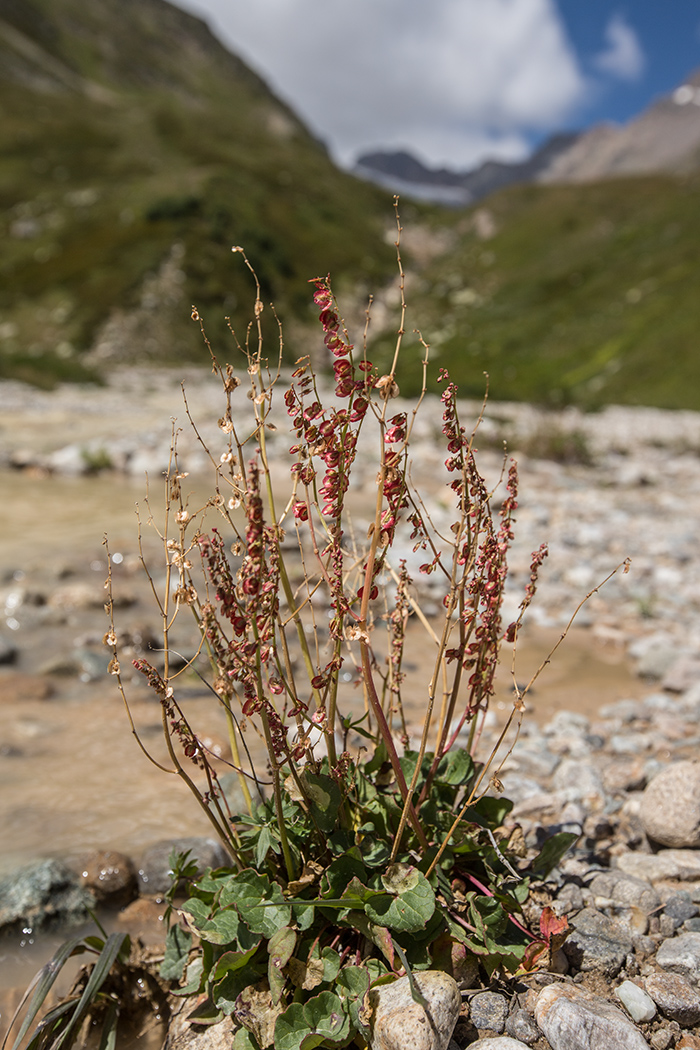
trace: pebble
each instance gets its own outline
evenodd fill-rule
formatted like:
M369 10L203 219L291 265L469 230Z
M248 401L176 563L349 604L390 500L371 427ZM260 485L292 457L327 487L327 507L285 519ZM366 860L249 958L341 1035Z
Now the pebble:
M615 856L616 867L626 873L653 883L664 879L695 880L700 879L700 852L676 849L665 849L656 854L648 854L636 852L626 852Z
M529 1012L523 1008L517 1008L506 1018L505 1030L508 1036L512 1037L517 1042L518 1040L528 1045L535 1043L540 1036L540 1032Z
M700 971L700 933L683 933L665 940L660 946L657 952L656 959L658 966L665 970L696 980Z
M0 674L0 703L9 705L19 703L48 700L55 692L53 684L42 676L13 671Z
M590 908L585 908L574 918L574 929L564 944L564 951L569 962L582 972L599 971L610 977L616 976L624 966L627 955L631 952L633 946L629 931L600 912Z
M648 1050L648 1044L640 1032L622 1011L603 998L571 985L550 985L540 993L535 1009L535 1018L553 1050L644 1050Z
M615 994L623 1005L634 1021L639 1022L651 1021L657 1013L655 1002L645 991L632 981L626 980L615 989Z
M506 1019L508 1012L508 1003L504 996L494 992L486 991L474 995L470 1001L470 1019L475 1027L479 1030L487 1030L500 1033L504 1031Z
M681 761L674 763L663 770L646 786L642 798L640 815L644 828L649 838L664 846L676 848L696 848L700 846L700 761Z
M700 1022L700 995L685 978L676 973L658 973L647 976L644 987L664 1015L684 1026L689 1027Z
M408 977L403 977L391 984L377 987L369 992L369 1001L373 1012L370 1043L371 1050L447 1050L460 1012L461 1004L461 995L454 979L439 970L414 972L414 980L429 1006L429 1017L424 1008L412 998Z

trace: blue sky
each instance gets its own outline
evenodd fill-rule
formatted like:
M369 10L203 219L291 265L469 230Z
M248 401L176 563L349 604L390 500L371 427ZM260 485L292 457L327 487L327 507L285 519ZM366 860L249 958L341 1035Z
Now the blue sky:
M627 121L659 95L669 93L700 65L700 0L373 0L177 0L179 5L204 17L222 40L256 69L327 145L338 162L349 165L360 152L370 149L408 149L427 163L466 169L490 157L518 160L553 131L586 127L604 120Z

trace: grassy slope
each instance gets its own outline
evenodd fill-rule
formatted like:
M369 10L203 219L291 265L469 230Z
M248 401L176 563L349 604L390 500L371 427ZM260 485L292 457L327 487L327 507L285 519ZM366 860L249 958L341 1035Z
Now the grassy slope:
M273 298L282 313L308 317L308 278L331 270L341 280L378 282L390 272L394 262L381 234L391 214L388 196L336 170L319 144L253 73L216 43L202 23L158 0L33 0L0 0L0 17L23 38L0 39L0 129L0 207L6 214L0 269L0 373L45 383L81 375L80 356L91 344L100 325L114 308L138 306L145 276L158 270L175 242L183 246L185 283L167 328L170 360L202 356L201 340L189 319L191 302L201 308L213 339L225 337L224 309L236 324L249 316L252 282L230 245L242 244L259 272L264 300Z
M481 205L492 213L498 233L490 240L479 240L467 213L454 219L463 232L454 249L427 268L411 297L415 318L434 347L433 364L448 366L466 394L482 396L485 370L489 372L492 397L554 404L577 403L591 408L609 402L700 410L700 298L697 291L697 265L700 240L700 177L659 176L618 179L590 185L516 187L499 193Z

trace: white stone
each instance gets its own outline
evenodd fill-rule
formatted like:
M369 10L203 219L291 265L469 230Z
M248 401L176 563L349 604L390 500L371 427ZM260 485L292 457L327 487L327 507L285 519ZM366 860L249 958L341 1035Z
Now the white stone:
M428 1004L428 1012L412 998L408 977L401 978L390 985L380 986L370 991L369 1000L373 1013L371 1023L372 1033L370 1043L371 1050L447 1050L461 1009L461 995L456 982L451 976L440 971L422 971L413 975L415 982Z
M642 797L640 816L647 836L662 845L674 848L696 848L700 846L700 761L678 761L663 770L647 786Z
M626 980L614 992L634 1021L639 1022L652 1020L656 1014L656 1006L650 996L642 989L631 981Z
M587 992L573 985L550 985L539 994L535 1010L535 1019L553 1050L643 1050L649 1050L649 1045L638 1030L623 1012L605 999Z
M494 1037L486 1037L478 1039L477 1041L469 1044L468 1050L530 1050L527 1044L508 1036L496 1036Z

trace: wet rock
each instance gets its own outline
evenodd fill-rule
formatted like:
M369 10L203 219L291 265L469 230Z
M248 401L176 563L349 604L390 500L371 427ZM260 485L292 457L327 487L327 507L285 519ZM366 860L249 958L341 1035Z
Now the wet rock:
M34 929L67 927L78 925L89 919L89 909L94 908L95 900L94 895L81 885L79 877L54 859L35 862L0 879L0 928L12 928L20 925Z
M549 985L539 994L535 1010L535 1019L553 1050L622 1050L648 1050L648 1044L639 1031L623 1012L605 999L572 985Z
M54 693L54 688L52 684L40 675L25 674L20 672L7 672L0 675L0 704L12 704L33 701L43 701L49 699Z
M626 980L615 990L615 994L635 1022L643 1022L652 1020L656 1015L657 1010L654 1001L645 991L632 981Z
M521 1008L517 1008L509 1016L506 1021L505 1028L507 1035L512 1037L516 1041L520 1041L528 1046L535 1043L540 1036L539 1030L529 1012L525 1009Z
M681 933L664 941L658 949L656 959L658 965L664 970L684 976L695 981L700 970L700 933L691 933Z
M682 761L673 764L662 771L647 785L642 797L640 815L645 831L650 838L662 845L673 848L700 847L700 762Z
M586 908L575 917L573 930L564 945L564 951L570 963L578 970L584 972L597 971L613 978L623 967L627 956L632 950L632 940L627 930L600 912L590 908Z
M163 840L153 845L143 855L138 871L141 892L155 895L167 892L171 884L171 876L170 857L173 851L180 853L189 850L191 858L198 863L198 874L202 874L209 867L214 868L230 864L230 858L220 843L212 839L196 837Z
M480 1030L486 1030L503 1033L508 1010L508 1003L504 996L494 992L486 991L474 995L470 1002L470 1019L475 1027Z
M676 1021L680 1024L688 1027L697 1024L700 1020L700 995L681 974L670 973L655 973L646 978L645 986L648 993L665 1016Z
M129 857L116 851L108 850L100 850L89 854L81 865L80 875L83 886L94 894L97 903L112 907L121 907L132 901L138 894L138 889L136 869Z
M614 862L617 868L625 873L653 883L666 879L688 880L688 881L700 879L700 852L691 850L667 849L655 854L647 854L635 852L622 853L616 856Z
M373 1013L370 1047L374 1050L447 1050L461 1008L461 996L455 980L441 971L422 971L414 973L414 979L429 1005L429 1012L413 1000L407 977L401 978L390 985L381 986L370 991L369 998Z

